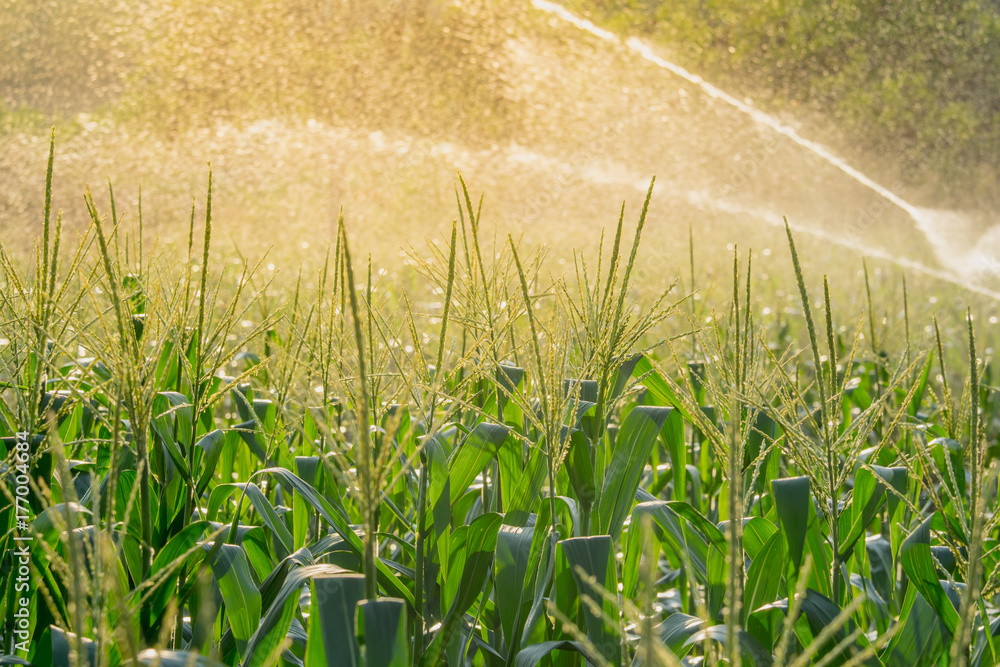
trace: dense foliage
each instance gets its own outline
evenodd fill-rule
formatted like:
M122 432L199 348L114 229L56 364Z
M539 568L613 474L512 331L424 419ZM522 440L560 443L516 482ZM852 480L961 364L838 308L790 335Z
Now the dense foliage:
M994 1L923 0L910 2L791 0L748 2L741 0L696 0L664 1L578 0L572 4L594 10L601 17L630 32L638 30L667 42L686 61L725 77L728 87L739 89L775 109L785 109L800 119L810 113L844 132L838 140L844 151L869 159L881 155L882 168L903 178L909 185L932 183L938 192L942 182L961 205L977 201L997 205L995 185L1000 153L1000 9Z
M417 303L353 261L343 223L322 273L300 276L285 299L251 265L212 262L211 175L204 227L192 220L188 259L179 266L150 255L124 227L112 193L108 212L86 197L93 224L77 250L68 251L47 199L35 264L26 270L4 249L0 305L0 429L4 451L0 585L3 650L28 648L1 664L68 665L557 665L696 664L793 665L991 665L996 662L998 545L996 425L1000 404L978 355L970 316L965 388L953 387L939 334L932 349L885 350L881 321L869 321L845 337L833 321L827 284L819 311L808 295L791 234L788 239L805 321L802 347L757 325L750 261L734 254L731 298L707 322L671 290L641 307L630 296L648 196L630 244L622 220L592 260L580 255L573 276L545 283L542 257L512 240L486 248L477 207L463 185L451 238L412 257L436 301ZM667 324L687 321L685 336L655 343ZM16 552L29 537L25 570Z

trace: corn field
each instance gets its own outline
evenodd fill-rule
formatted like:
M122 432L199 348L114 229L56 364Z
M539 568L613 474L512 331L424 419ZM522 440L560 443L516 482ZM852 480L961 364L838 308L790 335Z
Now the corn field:
M85 194L91 224L74 245L51 209L52 159L50 151L44 217L31 262L0 244L0 424L3 488L0 504L2 665L319 667L655 665L834 666L994 665L1000 628L996 426L1000 407L969 311L959 360L935 318L928 341L890 346L871 310L842 335L827 285L807 285L790 230L787 249L802 307L794 336L782 337L759 322L752 252L733 252L731 290L708 307L675 284L649 300L637 301L635 266L653 186L637 217L625 210L607 238L587 239L565 276L550 277L543 250L493 237L464 181L459 182L451 237L411 255L424 294L407 294L352 249L344 219L317 275L298 274L280 293L258 262L219 262L212 250L212 185L209 171L204 218L191 213L186 257L170 259L142 245L142 210L125 212Z

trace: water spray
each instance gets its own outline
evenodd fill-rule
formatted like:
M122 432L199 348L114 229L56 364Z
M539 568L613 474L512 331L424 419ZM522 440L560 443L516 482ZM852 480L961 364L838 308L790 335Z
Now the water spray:
M746 102L740 100L688 70L659 56L652 47L633 36L623 42L618 36L548 0L531 0L536 8L551 14L605 41L625 46L646 60L698 87L703 93L732 107L750 117L755 123L789 139L902 210L911 218L917 228L928 240L943 264L957 271L949 280L994 298L1000 296L995 292L972 285L969 281L977 277L1000 274L1000 261L978 248L954 248L950 235L956 226L968 226L968 220L960 213L949 211L939 211L915 206L849 164L826 147L803 137L793 128ZM900 265L913 262L899 258L892 259ZM935 272L940 277L945 274Z

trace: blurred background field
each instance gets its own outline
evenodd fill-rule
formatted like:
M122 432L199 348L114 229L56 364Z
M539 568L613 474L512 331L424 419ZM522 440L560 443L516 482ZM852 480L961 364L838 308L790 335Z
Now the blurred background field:
M932 229L917 230L909 215L801 148L626 49L595 38L524 2L415 0L265 0L204 3L187 0L4 0L0 8L0 116L0 241L25 253L37 237L49 126L57 126L54 207L63 210L68 229L80 231L89 223L81 195L88 184L101 202L111 179L126 228L137 221L140 186L145 243L175 257L184 249L192 199L200 212L209 160L215 172L217 252L260 257L294 275L299 264L316 267L333 239L340 207L358 247L391 275L406 274L404 248L443 235L455 213L456 173L460 171L475 192L484 192L483 221L502 240L509 231L551 248L552 272L571 265L573 250L615 223L623 200L635 211L653 174L658 178L640 267L653 294L676 277L689 275L689 230L693 236L696 282L703 288L727 273L730 247L756 250L760 269L782 295L789 268L783 245L782 216L801 233L807 272L833 274L832 285L853 305L861 294L862 256L891 292L905 271L918 295L913 307L992 299L993 277L967 272L970 249L987 246L995 214L997 135L997 10L991 3L915 3L904 10L866 2L673 3L578 0L568 6L615 30L652 39L661 51L837 151L915 205L962 213ZM977 283L989 294L967 293L954 283Z

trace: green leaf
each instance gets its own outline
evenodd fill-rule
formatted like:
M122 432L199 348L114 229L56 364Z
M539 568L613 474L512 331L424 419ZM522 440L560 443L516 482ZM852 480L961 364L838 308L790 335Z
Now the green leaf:
M0 655L0 664L5 666L10 665L20 666L33 667L32 663L22 658L8 655Z
M176 594L175 585L179 572L188 562L205 556L205 550L195 548L198 540L211 525L208 521L198 521L188 525L170 540L156 555L152 563L150 574L151 579L160 582L152 592L150 606L152 616L155 620L164 612L168 605L169 599Z
M637 579L638 560L642 554L641 541L639 531L632 533L633 529L642 525L644 516L650 516L654 525L660 532L660 539L668 545L675 556L675 561L680 561L679 554L684 551L691 563L695 578L703 584L708 582L709 549L715 548L724 556L726 549L725 538L719 530L687 503L676 501L646 501L639 504L633 509L630 528L629 546L626 551L626 562L623 568L623 583L627 590L633 590Z
M92 514L91 510L78 503L72 502L53 504L35 517L32 526L35 531L43 536L50 545L54 545L59 538L60 534L65 533L67 527L67 515L69 515L69 521L79 525L86 525L92 523Z
M299 597L303 586L315 576L335 574L342 572L337 566L325 564L299 566L288 572L278 592L264 614L247 644L246 657L243 664L247 667L258 667L265 665L275 650L288 635L293 616L299 604Z
M891 545L883 536L877 535L866 539L865 547L869 565L870 579L874 588L882 598L888 602L893 599L895 584L895 572L893 568Z
M502 526L498 531L494 570L496 581L495 599L505 642L509 652L514 653L518 649L520 642L520 633L532 601L531 592L531 582L528 576L529 563L534 532L534 527L522 527Z
M229 623L241 654L245 656L245 646L257 629L260 621L261 607L261 596L252 578L246 554L241 547L224 543L219 549L211 565L226 607ZM203 545L207 552L212 545Z
M778 528L768 520L762 517L754 517L744 520L743 533L743 547L748 557L752 560L756 559L759 552L773 536L778 532Z
M929 383L934 355L932 350L927 353L927 358L917 384L917 388L912 398L908 407L908 411L911 416L916 416L919 411Z
M949 633L936 612L918 592L916 586L909 586L899 618L902 626L891 639L881 659L885 667L913 667L919 665L934 665L947 649L949 638Z
M527 524L532 507L538 502L539 494L547 471L544 441L542 441L530 450L528 461L519 477L512 496L504 500L506 512L504 518L505 525L522 526Z
M403 599L383 598L376 600L366 600L359 603L365 647L365 667L409 667L408 645L406 627L406 604Z
M526 647L518 653L514 663L516 667L534 667L555 651L570 651L578 653L583 656L591 663L595 662L594 657L581 642L560 640L537 643Z
M502 524L502 516L495 513L489 513L476 518L462 533L464 539L457 539L452 545L452 552L449 557L448 579L445 584L444 600L451 600L447 616L457 616L463 614L471 607L481 590L491 567L497 542L499 530Z
M641 475L648 461L653 446L672 408L648 406L638 406L629 413L622 424L609 465L605 473L601 493L597 500L592 517L592 532L606 534L617 540L625 519L632 508Z
M842 513L840 519L840 543L838 547L839 558L843 560L849 557L857 541L885 503L886 499L885 483L892 483L893 473L891 469L879 466L872 466L870 471L867 467L860 468L855 477L851 512Z
M504 505L504 510L508 509L509 501L515 493L515 487L518 483L524 471L525 463L525 445L522 439L510 432L498 452L498 460L501 495Z
M262 464L267 465L268 461L265 449L261 444L257 436L258 423L256 419L250 419L233 427L233 432L236 432L247 445L250 450Z
M801 617L805 619L805 624L798 622L794 625L795 633L800 643L805 646L810 644L819 634L832 625L833 621L842 610L829 598L812 589L806 589L800 608ZM840 665L852 658L860 650L869 646L868 638L862 633L856 643L848 644L835 656L827 656L830 665ZM855 629L855 622L849 618L845 626L841 626L834 631L830 640L819 650L818 655L823 656L829 653ZM787 598L762 607L756 611L762 613L776 608L786 614L789 610L789 602ZM875 658L866 661L870 664L878 664Z
M653 629L662 643L680 660L690 651L692 645L688 643L688 639L704 627L705 623L701 618L680 613L673 613Z
M646 355L642 355L636 362L631 375L657 397L661 402L678 410L688 423L697 423L685 409L668 382L654 366Z
M304 496L308 503L314 507L320 515L341 537L354 555L360 559L363 553L363 544L360 538L350 527L343 511L336 509L310 486L285 468L269 468L257 472L258 475L268 474L278 479L284 487L298 492ZM380 584L392 595L406 599L409 603L413 604L413 592L399 580L388 566L380 558L376 564Z
M203 492L207 489L212 479L226 439L225 432L219 429L215 429L204 436L196 443L196 447L202 449L204 453L199 464L202 472L198 482L196 495L200 497Z
M481 421L469 434L457 450L449 464L450 501L453 506L491 460L497 455L499 448L507 438L508 431L506 427Z
M709 619L718 619L725 601L727 586L727 556L723 550L717 549L709 549L707 563L706 598ZM720 524L723 529L728 530L725 521Z
M97 667L97 644L88 638L78 637L74 634L68 633L53 625L46 629L42 636L39 648L33 657L33 663L38 666L45 665L49 667L82 667L79 661L71 659L71 653L75 653L75 645L79 640L85 655L80 656L88 667Z
M810 494L810 482L808 477L800 477L777 479L772 481L772 491L780 529L784 544L784 552L788 559L785 567L789 590L792 590L802 564L806 535L809 524L810 514L814 511Z
M468 526L464 526L455 532L450 554L445 582L442 593L442 600L451 602L441 624L441 628L427 648L427 654L437 660L446 648L445 643L451 641L454 627L479 596L490 572L496 548L498 532L502 523L502 515L489 513L479 517Z
M747 572L744 594L744 618L761 606L772 602L776 599L780 586L783 561L783 537L776 531L752 561L751 565Z
M562 549L572 572L581 598L589 597L597 607L612 618L617 618L616 607L606 600L603 591L611 591L615 596L617 590L612 562L613 550L613 541L608 535L563 539L558 544ZM611 664L618 664L620 660L620 642L615 628L609 628L604 619L591 605L584 603L582 607L590 641L604 656Z
M934 514L923 521L902 544L900 551L900 558L903 568L910 580L930 606L934 609L944 624L949 634L954 634L960 620L957 611L940 583L935 566L930 544L930 529Z
M629 356L622 360L617 369L614 379L614 383L609 389L607 400L609 404L619 397L627 386L629 380L634 377L638 365L645 360L645 356L641 353L637 353Z
M743 630L737 630L737 640L740 646L743 664L748 666L752 664L756 667L768 667L773 664L773 656L751 635ZM685 642L689 647L710 639L728 648L728 628L724 625L716 625L705 629L693 635Z
M516 395L522 387L527 372L522 368L501 363L496 369L497 391L497 399L499 406L498 416L502 413L504 425L513 427L520 432L523 428L523 413L517 401L511 400L511 396Z
M687 487L687 466L688 462L687 445L684 434L684 421L680 410L672 410L668 416L661 430L661 437L666 447L670 459L674 477L673 484L673 500L682 501L686 499Z
M360 665L360 652L357 640L355 622L357 606L364 596L364 575L347 573L315 574L310 583L310 613L307 644L304 663L305 667L356 667Z
M277 556L281 559L293 551L293 538L284 522L278 515L271 504L256 484L251 482L246 484L236 484L244 489L247 497L263 521L271 530L281 548Z
M153 402L153 419L151 425L152 435L159 445L163 447L173 463L181 472L185 479L189 479L191 475L187 461L181 447L186 445L192 429L192 409L188 397L176 392L158 392Z
M590 442L582 430L576 429L570 432L570 442L565 463L565 469L577 498L584 507L591 507L596 499L597 490L595 485L593 456Z

